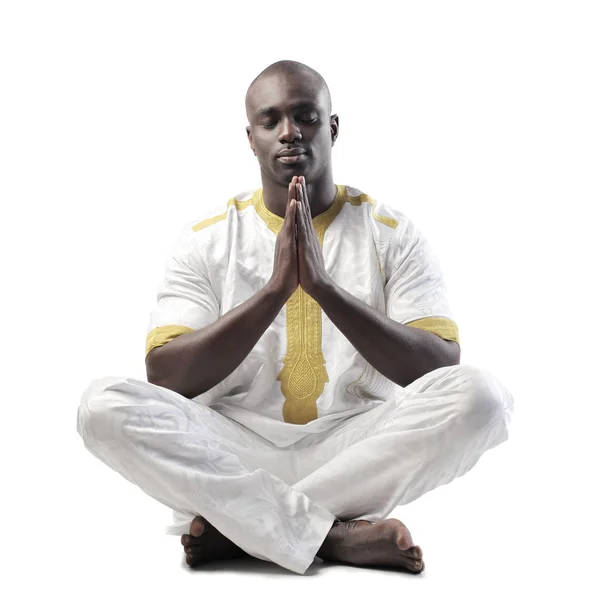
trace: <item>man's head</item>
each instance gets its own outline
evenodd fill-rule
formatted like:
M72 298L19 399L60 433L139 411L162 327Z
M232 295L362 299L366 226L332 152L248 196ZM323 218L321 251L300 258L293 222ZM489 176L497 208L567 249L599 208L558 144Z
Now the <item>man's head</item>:
M246 96L246 112L250 125L246 128L251 148L257 157L264 177L287 187L293 175L304 175L308 181L318 180L331 171L331 149L338 135L339 123L337 115L331 115L331 100L328 87L321 75L309 67L299 62L285 60L274 63L261 72L249 86ZM283 157L279 154L304 151L298 158Z

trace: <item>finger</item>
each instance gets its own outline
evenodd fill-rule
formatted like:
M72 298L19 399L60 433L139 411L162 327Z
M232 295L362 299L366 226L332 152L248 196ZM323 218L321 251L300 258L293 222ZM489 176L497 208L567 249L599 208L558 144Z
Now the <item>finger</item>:
M296 217L296 238L297 240L301 239L303 230L302 216L301 211L301 205L297 200L295 205Z
M285 216L287 217L291 203L291 202L295 197L295 190L291 183L288 187L288 200L286 208L286 214Z
M289 209L290 215L288 221L289 221L288 226L290 230L295 231L297 218L296 219L297 204L296 200L292 198L291 203Z
M309 200L308 199L308 195L306 185L306 181L303 175L302 180L302 184L303 196L306 208L307 219L312 222L312 217Z
M292 214L291 216L292 226L294 234L294 238L297 243L298 234L297 211L297 203L295 199L292 202Z
M300 183L296 184L296 198L298 199L299 203L305 211L305 199L302 191L302 187Z
M307 198L302 188L302 184L298 184L297 195L301 198L302 212L302 216L303 226L306 233L308 235L310 225L309 220L309 212Z
M297 185L297 189L296 191L298 196L297 205L298 214L297 216L299 235L303 237L305 233L306 222L305 221L305 206L303 202L299 185Z

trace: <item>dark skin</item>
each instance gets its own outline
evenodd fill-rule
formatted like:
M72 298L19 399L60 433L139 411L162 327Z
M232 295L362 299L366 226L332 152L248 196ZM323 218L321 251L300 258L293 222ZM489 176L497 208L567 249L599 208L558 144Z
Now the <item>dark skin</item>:
M340 289L327 273L321 247L311 220L325 211L333 204L337 191L332 174L331 151L339 132L338 115L328 115L328 94L311 74L278 74L264 77L251 90L247 98L247 112L250 124L246 129L250 146L260 164L265 206L273 213L284 218L291 184L295 192L299 283L304 291L312 296L363 356L388 377L405 385L409 377L455 360L453 342L446 343L435 335L401 325L397 329L390 319L383 321L381 315ZM361 520L334 523L316 555L325 560L370 567L387 567L419 574L424 568L421 548L414 545L410 532L399 519L387 519L376 523ZM190 533L181 537L188 566L199 566L206 561L247 556L245 552L225 537L201 516L196 516L190 528ZM396 374L397 367L389 362L388 355L412 358L413 366L402 375ZM285 162L278 158L279 151L301 148L306 154L297 162ZM374 339L369 341L364 339L364 331L370 331Z
M257 158L260 166L264 201L267 208L273 213L284 218L288 197L288 188L293 176L303 175L307 182L306 187L313 218L326 211L333 203L337 191L333 180L331 158L331 149L337 139L339 128L338 115L328 115L328 100L326 90L320 88L311 76L303 75L272 75L266 77L254 86L247 98L246 108L250 124L246 129L250 146ZM306 152L305 159L297 163L285 164L276 157L281 150L299 148Z

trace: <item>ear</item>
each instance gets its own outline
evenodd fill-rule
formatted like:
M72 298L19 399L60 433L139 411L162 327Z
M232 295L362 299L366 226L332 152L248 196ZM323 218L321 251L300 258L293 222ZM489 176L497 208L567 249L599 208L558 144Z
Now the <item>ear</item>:
M247 126L246 129L247 134L250 145L251 148L254 154L255 155L256 155L256 151L254 146L252 137L251 130L250 126Z
M330 127L331 131L332 147L337 139L337 138L339 134L339 119L338 115L332 115L330 119Z

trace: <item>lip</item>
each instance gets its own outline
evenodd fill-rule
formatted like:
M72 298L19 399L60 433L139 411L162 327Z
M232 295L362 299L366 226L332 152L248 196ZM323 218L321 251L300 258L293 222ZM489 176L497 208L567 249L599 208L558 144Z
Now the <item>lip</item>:
M294 148L290 149L285 149L280 151L277 156L279 157L286 156L293 156L305 153L305 152L306 151L299 147Z
M307 157L306 153L299 153L301 154L290 155L286 155L278 156L279 161L285 164L293 164L304 161Z

